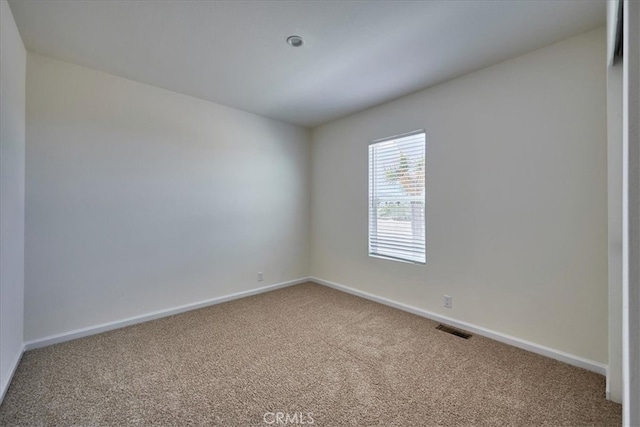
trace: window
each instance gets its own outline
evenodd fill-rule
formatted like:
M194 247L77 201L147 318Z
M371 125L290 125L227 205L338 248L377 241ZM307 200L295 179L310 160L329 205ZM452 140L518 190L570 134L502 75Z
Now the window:
M425 132L422 130L374 141L369 146L369 255L421 264L426 263L425 216Z

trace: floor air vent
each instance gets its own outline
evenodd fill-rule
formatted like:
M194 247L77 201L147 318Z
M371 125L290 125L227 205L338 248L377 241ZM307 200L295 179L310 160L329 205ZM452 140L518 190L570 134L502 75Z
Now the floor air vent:
M472 334L441 324L440 324L435 328L437 329L448 333L465 339L469 339L472 335Z

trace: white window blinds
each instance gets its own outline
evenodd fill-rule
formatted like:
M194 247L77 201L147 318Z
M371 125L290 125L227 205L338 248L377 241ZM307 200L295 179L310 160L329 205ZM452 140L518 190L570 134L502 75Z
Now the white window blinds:
M425 219L425 133L422 130L374 141L369 146L369 255L424 264L426 260Z

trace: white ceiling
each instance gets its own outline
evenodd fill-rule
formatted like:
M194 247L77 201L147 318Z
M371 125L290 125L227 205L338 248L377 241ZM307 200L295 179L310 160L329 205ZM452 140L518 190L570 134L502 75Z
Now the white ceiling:
M11 9L28 50L200 98L288 122L311 127L538 48L606 24L606 0L471 1L146 1L10 0ZM287 45L285 39L294 33L305 39L304 46L296 49Z

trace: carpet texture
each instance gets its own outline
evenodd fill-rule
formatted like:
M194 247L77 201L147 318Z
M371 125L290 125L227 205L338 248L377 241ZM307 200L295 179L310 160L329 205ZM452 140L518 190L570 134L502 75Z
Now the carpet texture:
M172 426L201 425L242 426L314 425L318 426L541 425L621 425L621 406L604 400L605 380L603 376L475 335L469 341L435 329L437 324L429 320L312 283L307 283L25 353L0 410L0 426L38 426L149 425Z

